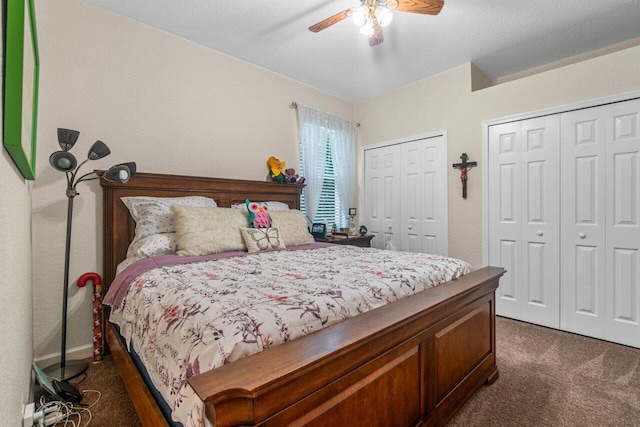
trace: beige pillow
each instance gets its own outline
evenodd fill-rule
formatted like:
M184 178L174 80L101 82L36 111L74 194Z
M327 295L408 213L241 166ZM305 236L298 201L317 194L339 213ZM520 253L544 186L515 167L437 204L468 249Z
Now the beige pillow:
M270 228L241 228L241 233L249 253L257 252L265 250L282 249L287 249L283 241L277 228L272 227Z
M232 251L246 251L246 246L239 230L248 226L248 212L229 208L213 208L172 205L176 230L177 246L177 254L183 256L197 256Z
M314 243L314 239L308 230L308 224L305 216L301 211L292 209L287 211L279 211L269 212L272 219L272 227L277 228L278 229L286 247L304 245Z

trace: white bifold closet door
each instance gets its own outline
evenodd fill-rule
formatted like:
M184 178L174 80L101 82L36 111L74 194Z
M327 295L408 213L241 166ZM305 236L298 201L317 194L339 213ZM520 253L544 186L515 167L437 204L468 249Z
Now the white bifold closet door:
M392 232L399 229L400 223L400 152L397 146L387 146L365 151L364 206L365 211L361 222L367 226L369 234L376 236L371 243L374 248L384 249L387 238L393 239L393 243L396 248L400 245L399 236Z
M640 347L640 110L640 99L561 114L562 144L562 222L561 325L562 329L633 346Z
M507 270L500 282L496 300L497 314L555 328L559 327L559 213L560 198L558 185L559 177L559 117L556 115L491 126L489 132L489 264L501 266Z
M404 251L448 255L448 242L442 228L446 223L446 185L444 181L445 171L443 136L404 143L400 144L401 164L401 172L400 185L402 195L401 202L400 246Z
M387 241L391 240L396 250L447 255L448 251L446 167L446 149L443 135L364 150L364 213L362 223L366 225L370 233L376 235L371 246L383 249Z

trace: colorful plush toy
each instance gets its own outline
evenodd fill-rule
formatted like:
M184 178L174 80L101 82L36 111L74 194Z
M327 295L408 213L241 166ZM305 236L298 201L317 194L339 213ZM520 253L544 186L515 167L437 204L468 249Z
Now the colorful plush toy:
M281 161L273 156L272 156L267 160L267 164L269 169L269 175L272 181L282 183L288 182L287 181L284 170L286 163Z
M299 175L295 173L295 169L291 168L285 170L286 182L290 183L299 184L303 184L305 180L305 178L300 176Z
M250 202L249 200L246 200L245 203L249 212L249 228L267 228L271 227L271 223L272 221L268 211L267 203Z

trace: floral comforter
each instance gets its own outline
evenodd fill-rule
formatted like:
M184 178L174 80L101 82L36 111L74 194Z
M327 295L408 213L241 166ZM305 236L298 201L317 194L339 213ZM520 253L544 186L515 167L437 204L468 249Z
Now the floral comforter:
M187 378L268 348L327 327L340 321L453 279L472 271L470 265L460 260L431 255L335 245L316 249L266 252L202 262L154 268L136 277L130 284L122 302L112 310L111 321L120 326L121 333L142 359L152 380L172 409L172 417L187 427L205 425L204 405L187 383Z

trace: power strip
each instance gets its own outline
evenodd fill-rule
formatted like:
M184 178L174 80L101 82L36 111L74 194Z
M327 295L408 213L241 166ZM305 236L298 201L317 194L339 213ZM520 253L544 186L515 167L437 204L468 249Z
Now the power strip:
M49 426L53 426L59 422L65 420L67 417L67 415L61 412L57 411L58 412L53 412L46 415L43 421L44 421L44 426L48 427Z
M32 402L27 405L24 406L23 417L23 427L32 427L34 423L35 403Z
M25 406L25 410L23 420L23 427L31 427L35 426L39 427L46 426L54 426L59 422L67 419L67 414L58 410L58 408L54 406L38 410L37 412L34 412L35 403L31 403L30 405Z

